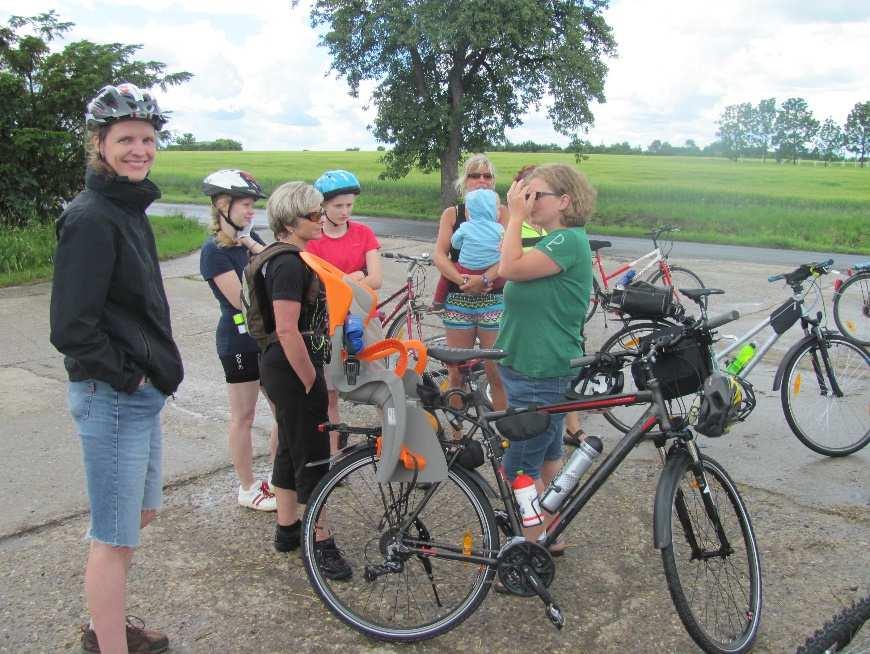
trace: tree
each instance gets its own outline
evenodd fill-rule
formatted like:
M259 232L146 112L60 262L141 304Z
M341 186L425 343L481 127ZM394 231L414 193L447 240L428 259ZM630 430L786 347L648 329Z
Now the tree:
M822 124L818 130L814 140L816 151L820 159L824 160L825 166L834 158L839 156L842 151L844 144L844 135L842 129L830 116Z
M777 147L777 156L779 160L790 158L795 165L798 157L806 153L806 144L812 141L820 125L814 118L804 98L789 98L783 104L775 119L773 145Z
M603 15L608 0L487 0L314 0L310 16L313 27L326 26L321 42L330 51L333 69L346 79L354 96L365 79L379 82L371 97L378 110L371 129L378 141L394 146L382 156L386 168L381 177L399 179L417 165L425 171L441 170L441 203L446 207L455 201L454 185L462 152L481 150L489 143L502 142L506 128L517 127L527 109L551 98L548 114L557 132L574 137L593 122L590 101L604 102L605 57L615 54L615 41Z
M195 136L191 133L185 133L178 137L175 141L175 145L179 147L176 149L184 149L189 146L193 146L196 142Z
M856 103L852 110L848 115L845 126L845 140L846 148L857 156L861 167L863 167L866 159L867 154L870 149L870 102Z
M7 27L0 26L0 225L21 225L33 219L48 221L58 216L64 204L81 188L85 161L83 146L85 136L84 113L86 104L104 84L127 81L147 89L156 85L164 90L170 85L180 84L192 76L186 72L167 74L163 63L133 59L140 45L98 44L87 41L75 41L58 52L51 52L49 43L72 28L72 23L60 21L54 11L30 17L12 16Z
M762 160L765 161L773 140L776 115L776 102L775 98L762 99L751 113L751 131L752 135L751 142L752 146L759 149L762 155Z
M717 135L729 157L736 160L745 154L752 144L753 108L750 102L726 106L718 122L719 128Z

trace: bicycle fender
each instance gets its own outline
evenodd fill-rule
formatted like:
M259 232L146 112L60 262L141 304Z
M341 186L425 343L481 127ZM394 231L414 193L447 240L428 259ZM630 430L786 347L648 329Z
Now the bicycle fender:
M477 484L487 497L494 499L500 499L500 495L490 483L476 470L471 470L463 467L463 471L471 478L473 482Z
M781 385L785 370L785 366L789 362L796 351L808 342L815 340L815 336L811 334L803 336L803 338L794 344L782 358L775 374L773 385L773 391L779 390Z
M655 549L662 549L671 545L671 531L668 526L668 521L671 511L671 498L679 481L679 474L685 462L689 458L689 454L683 450L672 450L663 469L658 482L654 502L653 527L654 545Z

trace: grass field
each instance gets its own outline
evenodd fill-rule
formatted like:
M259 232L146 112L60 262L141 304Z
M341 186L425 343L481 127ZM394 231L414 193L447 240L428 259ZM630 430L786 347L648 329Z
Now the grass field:
M55 229L53 224L10 229L0 231L0 287L47 280L51 278L53 265L52 261L56 244ZM192 251L200 247L205 237L206 230L198 223L179 215L171 216L154 216L150 217L160 259L165 259Z
M579 166L599 191L598 208L589 230L604 234L639 235L655 224L672 223L682 226L681 239L712 242L870 254L870 168L776 165L708 158L593 155ZM198 187L204 175L221 168L235 167L249 170L269 191L284 181L299 179L311 182L326 169L345 168L357 174L364 189L354 210L360 214L436 220L439 214L439 173L425 174L416 171L400 181L379 181L379 152L160 152L152 176L168 202L206 202ZM498 189L504 198L512 174L525 163L574 163L573 154L494 153L491 157L499 173Z

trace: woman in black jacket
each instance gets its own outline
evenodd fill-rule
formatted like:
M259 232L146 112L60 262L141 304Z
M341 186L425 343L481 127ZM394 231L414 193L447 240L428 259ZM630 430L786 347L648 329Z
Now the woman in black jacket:
M124 621L127 571L139 539L139 530L151 521L162 502L160 414L167 396L175 392L184 377L180 355L172 336L169 311L153 235L145 210L161 193L147 177L155 158L157 133L167 121L153 97L128 83L104 87L87 107L88 161L84 190L67 207L57 224L58 241L51 301L51 342L64 356L69 379L69 406L81 439L91 515L89 555L85 575L85 590L92 623L83 628L82 642L84 651L123 652L161 652L168 648L167 636Z

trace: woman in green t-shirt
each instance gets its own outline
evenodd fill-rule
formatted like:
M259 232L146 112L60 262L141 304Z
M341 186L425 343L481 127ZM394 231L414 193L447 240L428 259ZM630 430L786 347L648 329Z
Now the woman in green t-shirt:
M509 280L504 289L504 310L496 346L510 353L501 362L499 369L510 406L550 403L562 399L572 379L569 361L583 354L580 337L592 285L591 253L584 225L594 209L596 192L580 172L567 164L538 166L528 177L513 184L507 196L510 216L503 242L499 275ZM502 461L510 480L521 470L533 477L540 493L558 472L561 464L563 417L552 415L550 429L532 439L511 444ZM521 236L522 222L532 222L547 233L534 248L523 251ZM536 538L542 527L526 530L528 538Z

